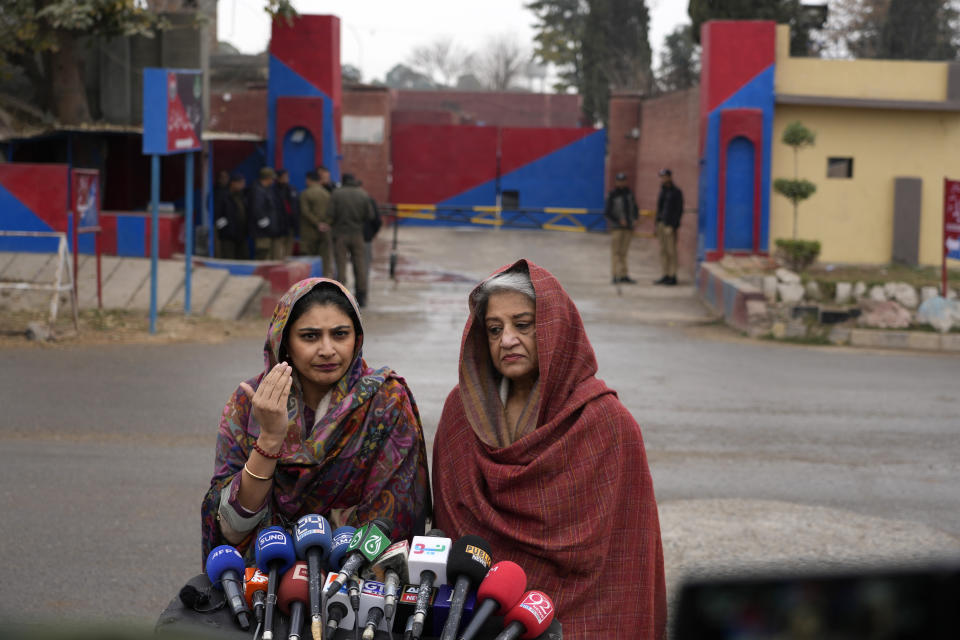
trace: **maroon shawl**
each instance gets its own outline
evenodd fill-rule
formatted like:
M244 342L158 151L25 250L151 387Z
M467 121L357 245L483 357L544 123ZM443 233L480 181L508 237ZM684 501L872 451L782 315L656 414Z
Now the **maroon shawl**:
M596 377L597 363L576 307L555 277L542 268L526 261L536 294L536 340L539 358L539 388L535 430L501 449L489 443L490 416L502 414L503 406L495 392L498 382L491 366L483 322L474 322L473 307L462 338L459 384L446 399L434 444L433 469L435 509L434 524L455 539L466 534L479 534L492 544L494 561L509 559L526 569L529 587L543 590L554 599L565 637L662 638L665 632L666 602L662 550L658 514L640 428L612 390Z

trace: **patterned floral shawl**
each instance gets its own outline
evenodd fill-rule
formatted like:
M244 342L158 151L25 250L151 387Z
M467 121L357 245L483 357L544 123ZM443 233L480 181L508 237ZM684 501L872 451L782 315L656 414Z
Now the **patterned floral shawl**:
M526 570L529 587L543 590L554 599L565 638L663 638L666 620L666 595L658 513L640 428L612 390L596 377L597 363L576 307L557 280L543 268L524 260L536 294L536 341L539 359L538 391L532 402L533 430L521 429L513 441L503 442L503 409L482 321L475 319L472 293L471 314L463 333L459 384L447 398L439 423L433 452L434 524L455 539L465 534L479 535L491 542L494 561L513 560Z
M376 517L388 517L394 524L393 539L408 538L421 530L429 510L430 493L425 442L419 412L405 381L389 368L370 369L361 356L362 331L358 334L353 363L333 390L328 412L315 422L304 418L314 412L304 406L303 394L295 375L288 405L289 426L262 521L237 547L252 564L255 539L261 528L273 525L291 526L302 515L318 513L329 518L334 512L354 527ZM250 400L239 386L224 408L220 418L213 478L202 504L202 545L203 563L211 549L227 542L221 534L217 520L222 490L230 483L241 481L241 472L261 429L252 413ZM277 361L288 316L295 302L316 286L335 286L345 295L360 318L356 302L346 289L332 279L312 278L297 283L279 300L270 324L264 350L264 372L246 382L255 389Z

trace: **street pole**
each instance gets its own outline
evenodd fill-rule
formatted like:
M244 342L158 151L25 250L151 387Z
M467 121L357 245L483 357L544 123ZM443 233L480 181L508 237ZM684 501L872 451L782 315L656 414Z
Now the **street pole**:
M185 209L186 216L185 245L185 255L184 310L186 315L191 315L191 297L192 263L194 237L194 152L186 153L186 180Z
M158 154L151 154L151 274L150 297L150 309L149 330L151 334L156 334L157 308L158 262L159 244L158 240L159 230L159 202L160 180L160 158Z

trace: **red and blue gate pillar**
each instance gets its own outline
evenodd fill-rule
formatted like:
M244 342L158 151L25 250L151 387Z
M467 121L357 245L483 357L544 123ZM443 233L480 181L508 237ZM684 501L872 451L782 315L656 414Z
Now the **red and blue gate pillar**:
M772 136L775 97L774 84L776 41L776 24L771 21L711 21L702 26L701 36L702 48L700 130L700 168L698 232L698 260L716 261L728 253L766 254L769 246L769 231Z
M269 59L267 145L267 162L289 171L291 182L299 189L304 189L304 173L321 165L329 169L333 180L340 180L340 151L342 98L340 56L340 19L330 15L301 15L289 21L280 17L273 22Z

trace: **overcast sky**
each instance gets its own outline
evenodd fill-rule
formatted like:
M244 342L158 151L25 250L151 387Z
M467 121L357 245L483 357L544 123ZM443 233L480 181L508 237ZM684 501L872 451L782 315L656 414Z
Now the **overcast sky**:
M534 18L531 12L523 7L525 0L486 0L482 3L454 0L294 0L293 5L302 13L338 15L341 20L341 62L360 68L364 81L383 80L387 71L400 62L406 62L412 49L417 45L428 44L441 37L450 36L467 50L480 50L489 38L502 34L515 34L518 41L532 48L534 31L532 25ZM218 39L232 44L244 53L256 53L266 49L270 32L269 18L263 10L264 0L219 0ZM689 21L686 0L646 0L651 17L650 40L655 59L662 46L664 37L678 25Z

